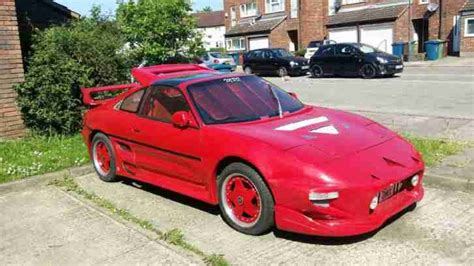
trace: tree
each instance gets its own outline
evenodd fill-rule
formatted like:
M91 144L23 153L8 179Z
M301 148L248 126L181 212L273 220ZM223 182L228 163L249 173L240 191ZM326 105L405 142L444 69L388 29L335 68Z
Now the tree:
M125 55L118 52L123 48L125 41L115 22L111 21L108 17L101 15L99 8L95 7L92 11L91 17L78 20L68 25L56 26L35 34L32 47L33 51L25 77L25 81L15 88L18 94L17 101L27 126L33 130L45 134L57 133L64 134L72 134L77 132L81 126L83 108L81 99L80 88L113 84L128 80L129 67Z
M213 11L211 7L209 6L207 6L203 8L201 12L212 12Z
M196 24L195 20L190 14L191 8L190 1L184 0L132 0L120 3L116 13L117 20L121 30L125 35L129 43L131 54L137 63L145 60L150 64L158 64L167 61L168 58L184 54L191 57L202 52L202 43L200 35L195 30Z

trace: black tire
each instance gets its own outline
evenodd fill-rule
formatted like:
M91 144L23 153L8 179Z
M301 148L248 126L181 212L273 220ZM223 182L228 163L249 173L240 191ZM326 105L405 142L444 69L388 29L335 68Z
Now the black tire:
M373 65L369 64L366 64L362 66L360 70L360 76L365 79L372 79L376 77L377 76L377 72L376 69Z
M111 142L109 138L105 135L101 133L97 133L93 138L91 146L91 157L93 164L94 168L98 175L101 180L107 182L115 182L119 180L116 174L116 159L114 150ZM108 171L105 171L101 166L99 161L98 153L99 145L103 145L101 144L105 145L107 151L110 158L109 162Z
M254 169L247 165L242 163L232 163L225 168L218 177L218 189L219 205L221 210L222 216L226 223L236 230L245 234L252 235L261 235L271 230L274 225L274 202L270 191L260 175ZM257 197L259 197L259 205L260 211L256 220L251 223L247 224L241 221L233 215L234 211L233 210L228 202L227 193L228 191L226 187L229 185L228 181L237 176L245 178L250 181L257 193ZM243 201L248 199L243 199Z
M244 73L247 74L253 74L253 71L251 67L249 66L245 66L244 69Z
M318 65L314 65L311 69L311 76L314 78L323 78L324 76L324 74L322 68Z
M288 72L286 68L284 67L280 67L277 72L277 73L279 77L283 77L288 76Z

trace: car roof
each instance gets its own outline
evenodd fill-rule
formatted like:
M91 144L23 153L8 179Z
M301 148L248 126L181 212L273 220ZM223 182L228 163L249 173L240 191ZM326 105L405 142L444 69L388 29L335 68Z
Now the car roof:
M185 82L188 82L193 80L197 80L209 78L215 76L223 75L222 74L216 71L212 72L196 74L185 75L167 79L164 79L158 80L152 83L153 86L171 86L176 87Z

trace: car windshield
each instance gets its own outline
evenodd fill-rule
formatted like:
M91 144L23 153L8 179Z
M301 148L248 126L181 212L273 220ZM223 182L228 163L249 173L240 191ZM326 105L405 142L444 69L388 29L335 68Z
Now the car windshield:
M215 58L228 58L229 56L225 54L221 53L213 52L215 53L210 53L211 56Z
M276 49L272 51L276 54L277 57L290 57L293 55L291 54L287 51L284 49Z
M366 54L371 53L376 53L380 51L375 48L371 46L363 44L360 44L355 46L358 48L359 48L360 51Z
M303 104L281 89L256 76L243 76L235 77L225 78L202 82L190 85L188 89L190 96L202 118L206 124L217 124L239 122L258 120L262 118L277 116L279 115L279 102L283 114L297 111L303 108Z

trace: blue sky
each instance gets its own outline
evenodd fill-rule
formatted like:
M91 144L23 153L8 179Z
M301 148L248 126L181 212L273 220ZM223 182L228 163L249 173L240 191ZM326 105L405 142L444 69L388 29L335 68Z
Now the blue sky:
M83 15L87 15L91 7L95 4L101 5L104 12L113 12L115 9L117 0L55 0L56 2L66 6L72 10L77 12ZM211 6L213 10L219 10L223 9L223 0L193 0L193 6L194 10L199 10L206 6Z

